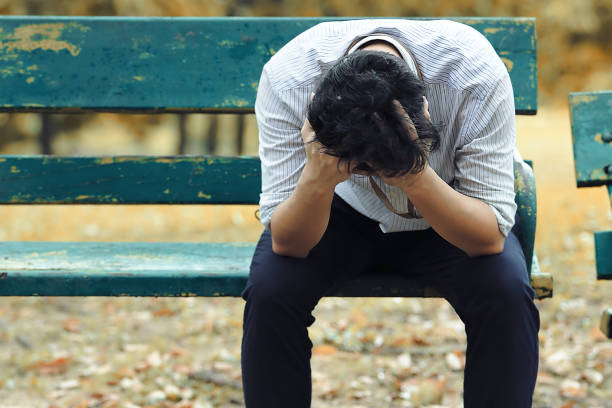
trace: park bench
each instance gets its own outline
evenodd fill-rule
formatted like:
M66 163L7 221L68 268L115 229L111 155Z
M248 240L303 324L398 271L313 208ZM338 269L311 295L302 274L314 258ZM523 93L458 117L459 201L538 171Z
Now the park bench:
M0 21L0 111L54 113L109 112L136 113L252 113L261 70L266 61L290 39L319 22L331 20L324 18L166 18L1 16ZM0 296L239 296L246 283L255 243L43 242L1 242L0 247ZM257 157L176 156L168 157L135 156L75 157L0 155L0 204L258 204L260 189L260 163ZM534 18L452 18L476 28L488 38L508 68L513 83L517 114L535 115L537 108L536 38ZM552 277L541 272L533 249L536 220L536 199L533 173L526 163L515 163L516 197L520 217L521 243L525 253L532 284L539 298L552 297ZM352 281L328 295L367 297L433 297L439 294L408 279L380 275Z
M569 100L575 169L577 188L606 185L612 208L612 91L604 91L600 92L579 92L569 94ZM607 231L598 231L594 233L597 279L612 279L612 230ZM612 338L612 309L606 309L602 313L600 329L608 338Z

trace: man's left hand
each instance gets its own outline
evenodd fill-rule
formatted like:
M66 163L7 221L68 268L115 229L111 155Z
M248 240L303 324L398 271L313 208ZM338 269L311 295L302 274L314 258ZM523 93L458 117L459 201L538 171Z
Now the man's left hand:
M401 176L393 177L386 177L379 173L379 175L385 183L399 188L407 192L411 188L419 182L423 174L425 174L429 166L427 162L421 171L417 173L409 172ZM418 134L413 122L399 101L395 100L393 102L395 112L403 118L402 125L406 131L410 136L412 140L418 140ZM429 114L427 107L427 101L423 97L425 105L424 109L428 116Z

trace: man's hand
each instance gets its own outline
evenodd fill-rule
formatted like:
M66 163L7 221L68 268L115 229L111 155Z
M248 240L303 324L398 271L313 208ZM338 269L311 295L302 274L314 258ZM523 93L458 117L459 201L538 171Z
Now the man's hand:
M305 182L311 182L325 188L335 188L336 185L346 180L350 176L350 172L345 163L341 162L338 158L325 153L324 148L321 144L315 141L315 132L307 118L301 130L301 135L303 140L307 158L307 161L302 173L301 179Z
M404 175L396 177L386 177L381 174L380 176L385 183L402 189L407 192L422 179L422 176L426 171L429 166L426 161L424 168L420 172L416 173L409 172ZM403 118L402 125L406 131L410 136L412 140L418 140L418 133L410 117L401 105L399 101L395 100L393 102L395 112ZM423 96L424 102L424 110L429 120L429 116L427 100Z

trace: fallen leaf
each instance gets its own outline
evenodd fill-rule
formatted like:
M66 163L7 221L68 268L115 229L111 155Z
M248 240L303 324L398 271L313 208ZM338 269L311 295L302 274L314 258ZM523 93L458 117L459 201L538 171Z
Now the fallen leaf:
M166 316L173 316L175 313L176 312L172 310L167 308L162 308L160 309L159 309L153 313L153 316L157 317Z
M28 369L36 370L38 374L43 375L50 375L61 374L67 371L71 358L67 357L63 357L50 361L41 361L28 366Z
M69 318L64 321L63 327L64 329L65 330L72 333L76 333L80 332L80 323L78 319L74 318Z
M174 357L177 356L181 356L185 355L189 353L188 350L180 348L174 348L170 350L170 355Z
M192 373L192 370L190 366L186 364L176 364L173 368L173 372L180 374L186 374L188 375Z
M135 375L135 371L128 367L123 367L114 373L114 377L120 379L127 377L134 377Z
M325 344L313 347L313 354L316 355L331 355L336 354L337 350L334 346Z
M419 337L413 337L412 339L412 343L418 345L422 346L426 346L430 344L428 341Z

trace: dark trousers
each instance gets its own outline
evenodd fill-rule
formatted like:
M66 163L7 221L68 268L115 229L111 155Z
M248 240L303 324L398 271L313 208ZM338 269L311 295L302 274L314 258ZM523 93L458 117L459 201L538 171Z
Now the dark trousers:
M471 258L431 230L383 234L376 222L360 214L336 196L333 201L329 225L321 240L305 259L277 255L272 251L270 231L264 231L257 245L251 266L248 282L242 296L246 301L244 314L241 362L246 408L310 407L312 389L310 363L312 344L306 330L315 320L311 313L321 297L349 278L369 273L388 272L405 275L422 281L438 289L464 322L467 336L466 366L464 373L464 407L530 408L538 369L538 346L539 314L533 300L534 292L530 286L523 253L514 228L507 238L502 254Z

